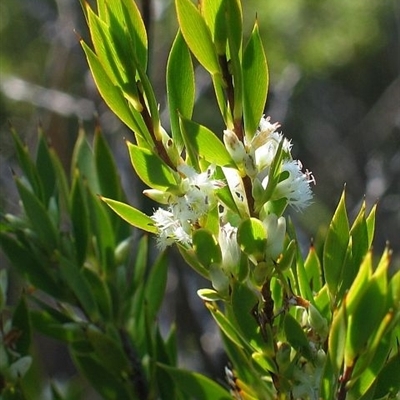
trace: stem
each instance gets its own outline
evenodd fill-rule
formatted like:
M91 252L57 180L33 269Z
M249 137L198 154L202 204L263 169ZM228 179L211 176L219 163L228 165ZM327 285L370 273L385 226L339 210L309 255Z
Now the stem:
M132 368L132 372L129 377L132 384L134 388L139 400L144 400L148 399L148 388L138 355L131 342L131 340L128 334L124 329L120 329L119 333L124 350L131 364Z
M338 391L338 393L337 400L344 400L346 399L347 391L346 385L347 383L350 379L353 371L354 366L354 362L353 365L345 367L345 369L343 375L339 378L340 384Z
M144 99L143 94L139 89L139 98L143 108L141 112L142 117L154 143L154 150L165 163L170 167L176 171L176 168L170 159L162 142L157 139L154 133L154 127L153 122L151 116L148 111L145 100Z

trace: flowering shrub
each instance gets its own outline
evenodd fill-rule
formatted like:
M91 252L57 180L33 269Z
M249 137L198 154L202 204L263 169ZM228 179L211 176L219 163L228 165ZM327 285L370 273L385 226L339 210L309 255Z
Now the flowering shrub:
M26 216L21 222L8 215L1 237L5 253L26 276L28 282L63 303L76 307L67 311L53 308L35 297L41 309L29 312L36 328L68 343L78 368L105 398L137 399L171 398L222 399L377 399L397 396L400 385L396 372L399 368L400 272L390 273L390 252L387 248L378 262L372 258L371 248L374 231L375 206L368 214L364 203L351 226L348 220L343 193L327 233L321 256L312 246L304 259L300 251L294 227L284 212L289 207L300 212L312 202L313 175L291 156L292 143L279 132L280 125L263 115L268 89L268 68L256 21L247 42L243 38L240 0L202 0L197 7L191 0L175 0L179 29L170 52L166 74L171 133L162 128L156 98L147 74L147 34L136 4L129 0L111 1L97 0L97 10L83 4L93 46L81 42L99 92L113 112L132 130L135 142L127 142L131 163L139 178L149 187L143 193L160 205L151 216L126 203L112 158L100 134L95 137L94 154L82 137L76 147L71 189L55 158L42 138L36 166L14 133L20 162L30 186L16 179ZM176 246L189 266L210 281L210 286L197 292L219 327L230 365L226 367L226 385L220 385L205 376L177 367L172 336L163 340L154 321L162 298L166 277L165 253L168 246ZM195 80L192 56L210 73L220 114L227 129L216 133L192 119L195 94ZM121 256L130 238L123 221L155 236L161 255L143 286L145 241L141 243L131 282L125 258ZM65 207L74 229L65 236L58 232L61 207ZM26 345L17 355L7 347L10 372L22 358L29 364ZM45 156L52 167L52 180L40 167ZM15 314L29 314L23 299ZM28 323L15 327L26 334ZM25 262L32 256L35 264L28 268ZM10 383L19 380L9 372ZM101 200L92 194L97 190L102 194ZM105 204L123 219L118 219Z

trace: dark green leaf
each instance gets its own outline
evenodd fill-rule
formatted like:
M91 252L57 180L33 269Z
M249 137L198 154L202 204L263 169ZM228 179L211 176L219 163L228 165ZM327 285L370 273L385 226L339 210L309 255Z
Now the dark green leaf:
M77 303L88 316L91 320L98 320L99 316L99 310L93 293L88 282L79 268L68 259L60 255L59 256L59 269L65 283L75 295L77 299Z
M18 303L17 307L16 307L12 317L12 329L15 329L17 334L17 339L15 343L15 351L21 355L25 355L29 354L30 347L31 341L31 324L28 307L27 305L25 296L22 296Z
M286 337L291 346L302 354L306 358L309 360L312 359L312 355L308 339L304 331L297 320L289 313L286 313L284 320L284 328Z
M31 222L32 228L44 245L51 251L57 247L59 238L58 233L46 209L37 196L24 186L19 179L16 179L16 183L24 208L26 214Z
M168 269L168 261L166 256L166 252L160 254L160 255L151 268L150 273L147 279L146 284L145 293L145 297L147 304L147 308L149 319L152 321L155 317L161 305L164 295L166 286Z
M172 367L162 364L158 364L158 367L166 371L172 378L177 386L190 398L194 398L197 400L230 400L231 398L230 394L221 386L203 375L186 370Z

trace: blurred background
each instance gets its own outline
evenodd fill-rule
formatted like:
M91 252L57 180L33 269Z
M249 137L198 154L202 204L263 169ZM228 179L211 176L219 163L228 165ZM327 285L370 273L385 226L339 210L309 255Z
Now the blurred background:
M323 234L345 185L350 216L354 217L365 197L368 209L378 202L375 249L379 255L388 240L393 251L393 268L399 268L400 233L400 2L396 0L296 0L243 0L245 35L249 34L256 18L259 24L270 68L270 90L264 114L281 123L283 133L293 141L294 157L300 159L305 167L312 171L316 179L314 204L301 215L293 215L306 249L311 239ZM79 0L4 0L0 5L0 209L17 212L17 200L10 170L15 164L15 156L9 133L9 122L34 150L39 123L48 136L67 169L80 121L90 136L97 118L112 147L121 171L121 176L132 203L150 212L154 205L144 202L142 188L129 164L124 140L133 138L131 132L115 118L101 100L91 78L84 55L79 43L79 37L89 39ZM173 251L171 270L161 322L167 325L176 319L183 349L181 356L182 365L219 376L226 361L219 345L218 334L201 302L193 293L206 284L184 267L180 258ZM151 60L149 71L160 106L164 125L168 129L165 89L165 68L169 50L177 28L173 1L167 0L137 0L149 30ZM224 128L216 107L209 77L196 63L197 92L194 119L221 134ZM43 375L58 379L69 379L75 375L66 350L55 343L38 338L38 352L43 358Z

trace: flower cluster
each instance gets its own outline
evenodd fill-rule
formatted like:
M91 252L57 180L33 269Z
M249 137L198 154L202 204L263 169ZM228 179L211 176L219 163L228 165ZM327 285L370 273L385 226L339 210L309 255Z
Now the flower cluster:
M169 194L166 198L168 205L168 209L158 208L151 217L159 231L158 242L158 247L162 250L176 242L186 246L190 246L192 242L192 232L195 226L198 225L199 219L207 213L211 207L216 204L215 190L224 186L222 181L212 179L215 170L215 166L209 166L207 170L202 173L198 173L190 166L186 164L182 164L176 168L182 177L179 195ZM156 197L154 191L144 191L151 197ZM159 198L164 195L164 193L159 193Z
M263 117L255 134L251 138L245 137L242 142L235 133L227 128L224 132L223 141L236 166L222 169L225 176L225 182L213 178L215 171L215 166L209 166L205 172L198 173L189 165L182 163L176 168L182 179L177 194L161 192L155 195L154 190L146 191L149 196L167 204L167 209L158 208L151 217L158 230L158 248L163 249L176 242L188 249L192 246L192 236L195 229L202 227L203 218L219 203L219 232L216 240L221 252L221 261L218 266L212 265L213 274L220 280L221 270L225 275L236 274L241 254L241 250L238 241L238 229L241 222L254 214L247 197L249 192L245 187L244 177L250 178L251 192L258 210L258 216L265 232L266 244L262 253L265 260L276 260L282 254L286 231L286 222L282 214L288 204L299 210L304 209L312 199L310 184L315 182L313 175L307 171L303 172L301 162L292 158L291 153L292 143L276 130L281 126L277 123L271 123L269 118ZM229 189L237 208L238 215L216 197L216 190L226 185ZM283 204L278 210L270 205L277 201Z

